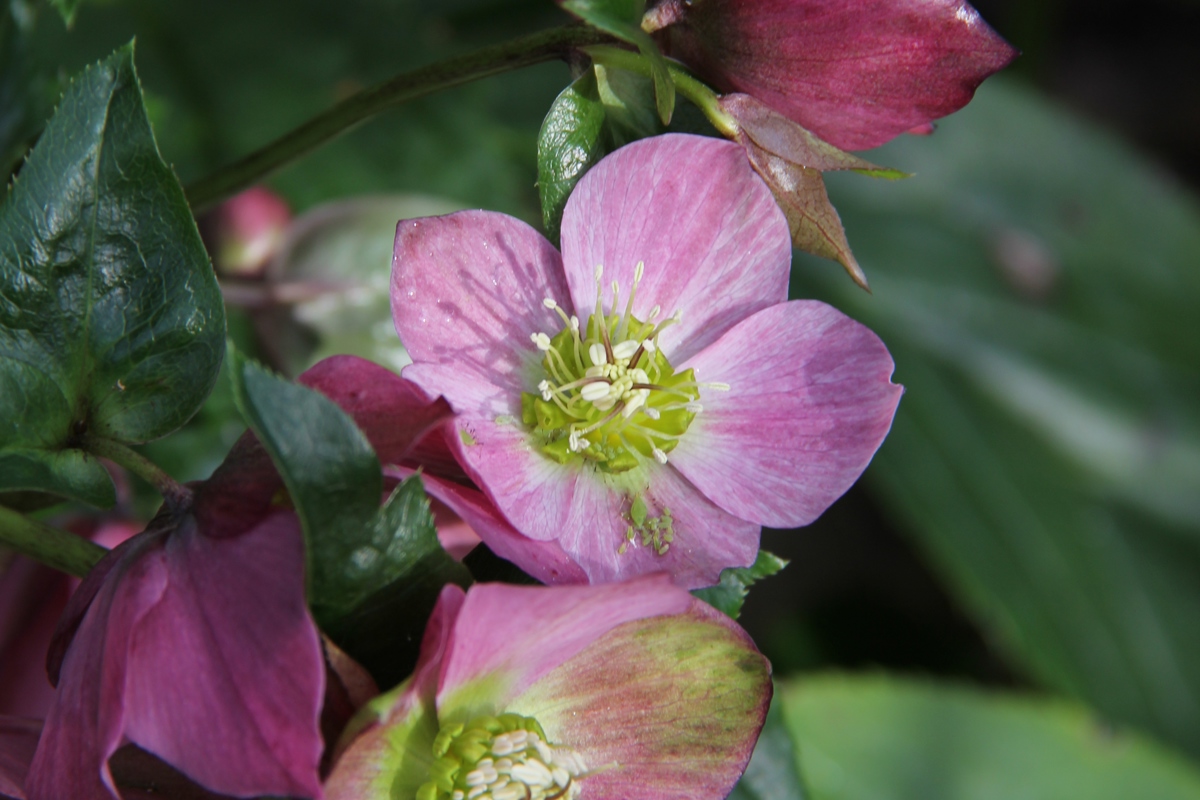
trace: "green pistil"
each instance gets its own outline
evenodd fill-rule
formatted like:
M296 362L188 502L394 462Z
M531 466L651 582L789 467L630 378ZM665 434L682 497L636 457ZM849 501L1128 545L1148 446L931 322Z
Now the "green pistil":
M639 496L632 499L628 519L631 524L627 526L625 539L618 549L618 553L624 555L630 543L639 543L643 547L651 547L660 556L666 555L674 538L673 515L668 507L663 507L659 516L651 516L643 499Z
M569 318L550 300L545 305L559 313L565 328L552 338L537 333L532 340L545 354L542 362L546 378L538 385L538 393L522 393L522 419L542 452L558 463L589 462L610 473L626 472L651 459L663 464L699 411L699 386L691 369L677 373L657 345L660 332L677 318L658 323L637 319L631 313L633 292L621 313L602 314L599 304L582 331L577 318ZM634 290L642 272L639 264ZM618 307L615 285L613 307Z
M465 724L459 723L442 726L432 746L434 761L430 768L430 780L417 789L416 800L572 800L579 796L580 788L576 779L587 769L579 756L571 750L551 746L537 720L515 714L478 717Z

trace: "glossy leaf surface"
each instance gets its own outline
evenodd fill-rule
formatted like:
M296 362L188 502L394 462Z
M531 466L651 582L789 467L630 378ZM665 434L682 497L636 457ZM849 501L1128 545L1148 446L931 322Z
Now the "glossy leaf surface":
M179 183L158 154L134 71L132 47L124 47L74 80L0 210L0 240L7 243L0 255L0 461L0 489L33 489L106 505L112 498L111 484L98 462L78 449L87 435L134 443L161 437L180 426L200 407L218 375L225 337L224 304Z

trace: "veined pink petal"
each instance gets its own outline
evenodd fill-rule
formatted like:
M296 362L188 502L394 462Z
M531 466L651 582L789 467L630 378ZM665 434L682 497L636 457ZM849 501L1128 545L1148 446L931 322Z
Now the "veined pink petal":
M888 431L903 388L889 381L895 365L882 342L868 329L829 306L815 301L794 301L764 310L744 321L683 366L694 368L698 381L729 383L729 392L701 389L703 409L671 456L674 467L717 504L739 517L779 528L807 525L848 489L866 467Z
M443 713L457 688L495 672L505 679L494 696L495 712L505 710L507 699L518 695L543 676L580 652L599 636L628 621L661 615L678 614L688 609L693 600L687 592L672 585L667 575L656 575L623 583L598 586L556 587L552 592L542 587L521 587L502 584L477 584L465 595L442 666L437 705Z
M856 150L877 146L905 131L951 113L968 103L979 83L1012 61L1017 52L990 28L970 5L962 0L697 0L665 0L664 4L680 6L679 20L659 34L667 52L690 66L720 90L749 93L841 149Z
M322 746L318 718L325 675L319 641L304 600L302 543L295 515L279 511L242 536L216 538L202 535L189 517L177 529L151 531L133 539L113 554L120 560L109 572L82 620L62 664L57 697L30 772L27 791L31 800L108 800L116 794L107 761L125 736L208 788L223 794L322 796L317 771Z
M587 582L587 576L579 566L570 559L557 542L533 540L519 533L500 513L487 497L479 490L423 472L421 479L427 494L443 503L462 519L488 546L496 555L517 565L528 574L544 583L550 584ZM385 473L403 479L416 474L415 470L403 467L385 468Z
M644 322L654 306L661 306L661 320L681 310L682 320L664 330L660 346L672 359L685 360L745 316L786 299L791 258L790 231L768 188L751 168L740 145L707 137L670 134L641 140L608 155L579 181L565 208L562 225L563 262L575 307L582 320L594 310L596 297L595 267L602 264L606 312L611 305L611 282L620 283L619 311L624 309L639 261L646 269L632 310Z
M456 411L485 415L520 414L519 395L537 383L529 378L541 355L529 338L534 332L554 333L562 327L558 317L542 304L550 296L570 312L570 302L558 252L538 232L519 220L496 212L466 211L445 216L402 221L397 228L391 290L393 316L399 336L414 361L403 373L431 395L444 395Z
M744 631L722 614L694 599L686 612L669 617L648 617L623 623L600 636L509 704L510 711L539 719L549 737L585 754L592 772L583 778L583 797L611 800L636 797L651 800L688 800L727 797L748 763L771 700L770 668Z

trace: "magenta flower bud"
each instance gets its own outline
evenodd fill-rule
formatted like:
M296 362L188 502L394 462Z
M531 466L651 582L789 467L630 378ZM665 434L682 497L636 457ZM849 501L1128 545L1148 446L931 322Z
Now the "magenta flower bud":
M763 722L771 694L769 666L740 627L659 575L617 585L598 587L518 587L496 584L445 588L426 631L418 665L411 679L370 703L350 727L325 789L329 800L599 800L720 800L727 796L746 765Z
M215 248L214 261L222 273L247 276L259 274L282 244L291 218L290 208L283 199L265 187L256 186L242 192L219 206L215 212Z
M715 584L724 568L754 563L761 526L792 527L810 523L857 479L888 431L902 389L889 380L894 362L872 332L821 302L786 300L792 248L788 221L737 143L678 134L641 140L609 155L579 180L562 219L562 254L527 224L502 214L472 211L399 223L391 294L397 332L414 361L402 374L431 395L443 395L456 413L448 443L470 477L519 536L506 556L531 572L526 559L567 557L592 584L665 570L688 589ZM578 579L562 570L554 583Z
M875 147L910 129L919 128L968 104L980 82L1013 61L1017 52L986 24L973 7L958 0L661 0L649 9L642 26L654 32L665 52L681 61L720 91L749 94L840 149L855 150Z

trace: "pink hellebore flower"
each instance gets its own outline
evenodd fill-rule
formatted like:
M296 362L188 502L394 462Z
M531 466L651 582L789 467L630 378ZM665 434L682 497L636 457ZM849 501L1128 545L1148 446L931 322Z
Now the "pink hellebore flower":
M670 135L638 141L608 156L582 178L566 206L562 226L562 256L532 227L503 214L475 211L399 223L393 274L393 312L399 334L414 361L403 374L431 394L442 394L458 414L450 443L465 469L512 525L534 542L560 548L595 584L663 570L687 588L716 584L722 568L752 564L761 526L791 527L810 523L857 479L888 431L902 389L889 381L894 363L876 335L824 303L786 300L791 256L788 223L738 145L705 137Z
M200 522L191 514L159 516L146 531L115 548L89 575L68 604L51 655L50 672L58 687L25 788L29 800L108 800L119 795L107 761L126 739L162 758L208 789L233 796L282 795L317 798L321 793L317 769L323 746L318 725L325 673L319 638L305 604L303 545L296 515L281 509L239 534Z
M478 584L465 593L447 585L427 627L417 668L411 680L371 702L342 739L346 745L325 785L329 800L622 800L635 797L650 800L720 800L728 795L749 759L772 694L768 665L741 628L660 575L617 586L517 587L499 584Z
M928 133L928 123L966 106L981 81L1013 61L1017 52L987 25L972 6L960 0L661 0L649 10L642 26L655 31L666 53L685 63L720 91L750 94L840 149L853 150L875 147L912 128Z

